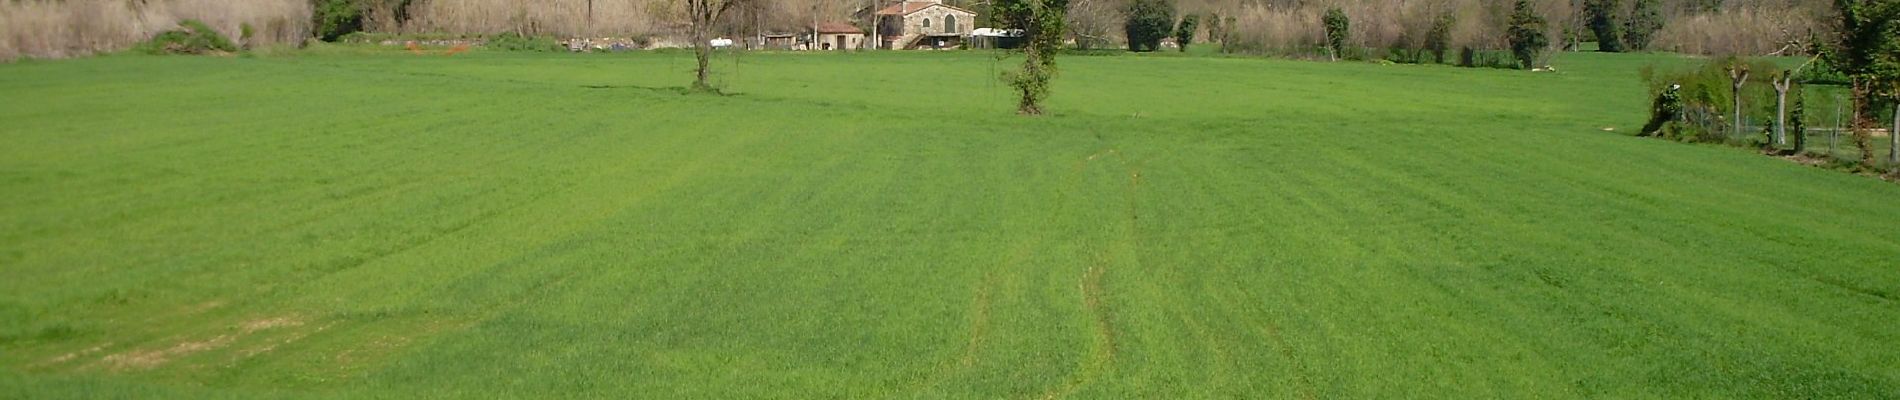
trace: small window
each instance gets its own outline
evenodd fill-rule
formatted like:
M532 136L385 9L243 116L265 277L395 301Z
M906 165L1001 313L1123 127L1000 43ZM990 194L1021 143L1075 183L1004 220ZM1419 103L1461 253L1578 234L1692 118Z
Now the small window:
M931 27L931 20L928 18L924 18L922 22L922 27L927 28Z

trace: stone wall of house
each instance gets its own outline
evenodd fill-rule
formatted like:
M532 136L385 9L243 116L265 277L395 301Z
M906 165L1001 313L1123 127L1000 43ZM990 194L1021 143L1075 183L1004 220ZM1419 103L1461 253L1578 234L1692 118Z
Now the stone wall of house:
M973 28L975 15L945 7L932 7L910 14L905 19L904 33L908 36L920 34L969 33ZM953 31L946 24L946 17L954 16L956 26ZM924 26L925 20L929 20L929 27Z

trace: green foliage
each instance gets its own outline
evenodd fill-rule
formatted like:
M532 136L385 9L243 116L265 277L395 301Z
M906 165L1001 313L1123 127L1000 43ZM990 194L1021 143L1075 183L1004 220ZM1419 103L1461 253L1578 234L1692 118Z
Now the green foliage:
M239 51L239 47L225 36L201 21L187 19L179 22L179 28L159 33L152 39L135 46L135 50L150 54L197 54L230 53Z
M313 0L313 15L312 34L320 40L333 42L347 34L362 31L366 16L360 0Z
M563 52L568 50L556 39L549 36L526 36L511 32L497 35L487 40L485 47L491 50L504 51L549 52Z
M1350 39L1350 19L1340 7L1332 7L1325 12L1322 18L1322 23L1325 33L1327 47L1335 59L1346 57L1346 52Z
M1732 120L1735 113L1735 95L1730 69L1742 68L1750 71L1749 78L1741 93L1744 117L1752 119L1759 126L1771 125L1775 96L1770 81L1782 71L1779 67L1768 61L1749 62L1734 56L1710 61L1686 68L1659 69L1653 66L1644 67L1639 73L1654 98L1675 85L1680 85L1677 95L1681 104L1681 124L1663 135L1676 140L1710 143L1734 143L1747 138L1730 137L1737 122Z
M1648 50L1654 34L1662 29L1665 24L1662 0L1635 0L1633 9L1624 27L1622 44L1629 50L1636 51L1643 51Z
M1019 27L1024 30L1024 45L1020 50L1024 56L1024 62L1019 70L1007 71L1002 74L1002 79L1015 90L1018 98L1017 112L1024 115L1041 115L1044 110L1043 102L1050 94L1050 83L1057 73L1056 56L1060 53L1066 30L1066 14L1069 4L1068 0L1001 0L992 4L993 16L1002 26Z
M1622 8L1621 0L1585 0L1585 11L1587 18L1587 24L1598 44L1599 51L1608 52L1624 52L1623 37L1623 25L1618 21Z
M1198 29L1200 17L1195 14L1190 14L1183 17L1177 26L1173 34L1180 52L1186 52L1194 37Z
M1150 52L1158 50L1162 39L1167 37L1173 33L1175 6L1172 0L1131 0L1126 11L1125 32L1128 42L1128 50L1138 52Z
M1835 0L1840 17L1839 45L1830 54L1833 65L1849 76L1866 82L1870 91L1892 96L1900 96L1900 0Z
M1854 141L1862 156L1861 167L1872 169L1876 159L1870 135L1865 128L1881 125L1872 118L1885 112L1888 104L1900 104L1900 0L1835 0L1839 18L1837 48L1827 53L1831 58L1832 64L1854 82L1855 106L1861 119L1855 123Z
M1671 85L1662 89L1657 93L1653 94L1653 100L1650 109L1651 114L1649 122L1638 132L1638 136L1660 136L1665 134L1665 129L1673 130L1670 125L1679 122L1682 118L1684 109L1680 96L1679 87Z
M1843 72L1833 66L1832 58L1824 54L1805 69L1801 70L1796 80L1804 84L1846 86L1851 84L1851 79Z
M1550 44L1545 32L1546 26L1546 19L1538 14L1531 2L1527 0L1517 0L1511 14L1510 25L1507 33L1512 52L1518 62L1519 69L1535 69L1541 55Z
M1428 53L1432 55L1436 63L1443 64L1447 62L1446 54L1450 49L1453 33L1457 23L1457 16L1453 13L1448 11L1435 18L1425 37L1423 46Z

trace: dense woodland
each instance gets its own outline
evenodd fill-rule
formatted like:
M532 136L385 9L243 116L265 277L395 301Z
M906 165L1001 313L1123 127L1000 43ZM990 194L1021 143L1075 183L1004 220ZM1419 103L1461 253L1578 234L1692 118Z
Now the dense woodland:
M404 34L487 35L509 32L531 36L680 38L688 26L682 2L639 0L260 0L237 2L214 0L15 0L0 3L0 59L71 56L126 48L174 26L182 19L197 19L249 45L298 44L313 35L333 39L352 31ZM1321 17L1328 9L1339 9L1352 23L1344 40L1355 56L1386 57L1395 50L1421 51L1431 38L1453 51L1469 48L1479 51L1505 51L1512 2L1485 0L1141 0L1162 2L1176 21L1190 16L1203 20L1190 38L1233 52L1323 57L1326 34ZM1620 30L1634 20L1649 24L1654 33L1636 48L1703 54L1764 55L1805 51L1802 45L1828 33L1833 5L1827 0L1532 0L1554 47L1572 47L1597 41L1591 30L1592 7L1613 9ZM816 20L854 21L855 10L877 5L875 0L765 0L748 2L727 13L716 30L722 35L741 36L760 31L794 32ZM1074 47L1117 47L1126 42L1125 26L1134 0L1069 0L1066 24ZM947 0L986 15L995 6L987 0Z

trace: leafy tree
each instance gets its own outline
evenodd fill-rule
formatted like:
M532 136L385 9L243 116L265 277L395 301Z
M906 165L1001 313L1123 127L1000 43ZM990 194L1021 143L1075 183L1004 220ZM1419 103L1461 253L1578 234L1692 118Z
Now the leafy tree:
M1133 0L1128 7L1125 29L1129 51L1142 52L1159 50L1160 41L1173 33L1174 17L1174 5L1171 0Z
M1621 0L1587 0L1585 4L1585 12L1588 18L1588 25L1599 45L1599 51L1608 52L1624 52L1624 47L1622 41L1622 27L1618 22L1618 15L1621 9Z
M1025 44L1021 50L1026 57L1021 71L1004 72L1003 79L1019 92L1018 113L1025 115L1041 115L1043 111L1041 103L1049 95L1049 83L1056 73L1055 55L1059 51L1065 35L1065 23L1069 0L999 0L993 3L993 18L1002 26L1023 28Z
M1340 7L1332 7L1327 10L1322 19L1327 42L1327 46L1332 58L1336 60L1342 57L1350 38L1350 19Z
M1630 51L1643 51L1648 49L1655 33L1661 30L1664 25L1663 6L1661 0L1636 0L1632 12L1625 25L1622 44Z
M1174 35L1179 51L1186 52L1193 39L1199 24L1199 15L1190 14L1183 17L1175 29Z
M1426 36L1424 46L1433 56L1437 63L1442 64L1446 63L1446 54L1449 49L1452 37L1452 33L1456 26L1457 19L1455 14L1448 11L1436 18Z
M1834 0L1840 17L1837 50L1828 53L1832 65L1847 75L1852 82L1855 107L1858 115L1854 137L1856 144L1862 152L1862 166L1870 168L1874 166L1874 154L1868 129L1877 124L1873 120L1881 108L1878 103L1884 102L1895 106L1895 129L1900 132L1900 0ZM1891 162L1900 163L1900 134L1895 134L1890 145L1894 155L1889 157Z
M1533 69L1541 54L1550 43L1546 33L1546 20L1536 12L1529 0L1517 0L1510 21L1510 25L1507 34L1512 51L1522 69Z

